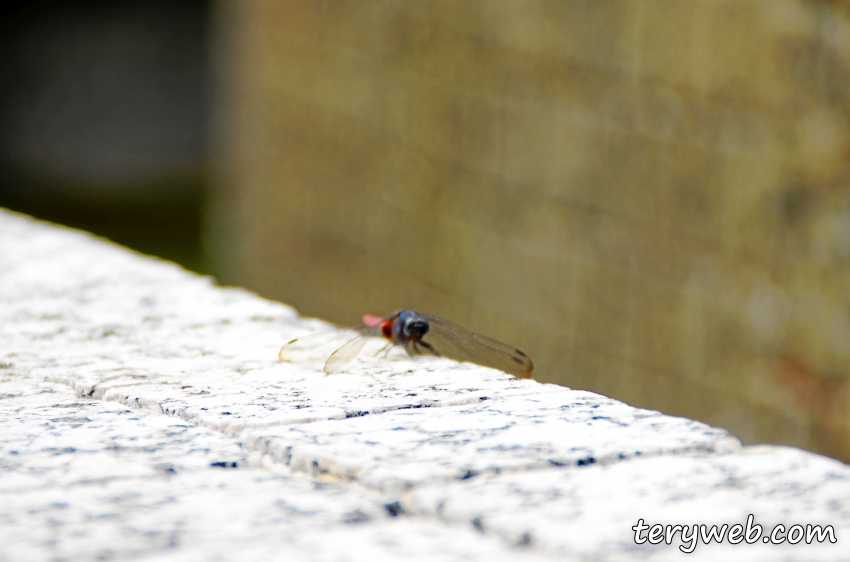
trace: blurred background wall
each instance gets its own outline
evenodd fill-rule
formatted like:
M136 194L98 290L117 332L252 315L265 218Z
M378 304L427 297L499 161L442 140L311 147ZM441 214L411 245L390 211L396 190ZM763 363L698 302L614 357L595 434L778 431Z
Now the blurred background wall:
M808 0L581 0L372 2L262 1L218 4L217 20L226 61L222 68L217 181L210 230L222 278L294 304L305 313L352 324L364 313L389 313L401 307L419 308L518 346L535 359L537 380L594 390L635 404L694 417L729 428L746 441L782 441L850 459L850 93L850 12L846 3Z
M77 225L85 209L120 202L107 210L122 238L99 224L82 226L297 306L303 313L353 325L363 313L386 314L402 307L419 308L516 345L535 359L537 380L597 391L630 403L697 418L729 429L746 442L788 442L850 461L850 8L846 2L815 0L318 1L261 0L234 2L37 4L3 39L13 52L2 99L2 204ZM57 200L68 210L64 218L46 212Z

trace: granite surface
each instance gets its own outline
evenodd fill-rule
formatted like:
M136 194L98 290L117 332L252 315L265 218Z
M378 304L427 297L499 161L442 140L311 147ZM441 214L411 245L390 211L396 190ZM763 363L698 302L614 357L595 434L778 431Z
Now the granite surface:
M653 560L849 560L850 552L843 543L850 529L850 469L838 461L789 447L769 446L744 447L725 431L694 421L636 408L593 393L522 380L486 368L435 358L410 359L397 352L380 361L367 353L339 374L324 375L321 361L281 362L276 356L281 345L292 338L331 327L318 320L301 318L292 308L235 288L224 288L169 263L146 257L85 234L0 210L0 560L265 560L466 559ZM775 525L832 525L837 541L790 544L697 544L691 554L681 552L682 541L636 544L634 527L641 518L649 525L746 524L749 514L768 531Z

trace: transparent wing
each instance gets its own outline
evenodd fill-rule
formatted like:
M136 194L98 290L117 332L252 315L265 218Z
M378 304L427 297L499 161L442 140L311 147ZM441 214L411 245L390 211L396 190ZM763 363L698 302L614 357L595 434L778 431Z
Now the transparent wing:
M360 333L358 336L343 345L337 349L328 357L323 369L325 373L331 373L339 370L345 365L354 359L362 350L370 338L380 334L380 325L373 327L360 327L354 330Z
M359 336L360 332L356 329L344 328L337 328L332 330L309 334L294 339L286 343L279 351L279 360L294 363L317 363L326 360L328 356L345 343Z
M354 328L343 328L307 335L291 340L282 347L279 352L279 360L286 362L300 364L324 364L324 371L328 373L337 370L355 358L369 340L370 336L379 335L379 329L362 326Z
M440 318L425 314L418 313L429 322L430 330L422 340L431 344L440 355L463 361L467 361L497 369L521 378L529 378L533 369L533 364L530 358L523 352L513 347L490 338L480 335Z

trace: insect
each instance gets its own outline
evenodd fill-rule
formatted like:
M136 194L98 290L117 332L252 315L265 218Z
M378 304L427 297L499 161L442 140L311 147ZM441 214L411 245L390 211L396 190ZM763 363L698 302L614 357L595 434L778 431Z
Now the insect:
M401 346L409 355L432 354L475 363L500 370L521 378L530 378L533 367L531 359L523 352L511 346L472 332L443 319L411 310L402 310L383 318L370 315L363 316L364 325L348 330L332 332L332 339L338 346L342 337L349 336L349 340L329 354L324 365L325 374L337 371L356 357L373 338L383 338L389 341L381 351L385 351L384 357L393 346ZM293 339L282 347L279 353L279 360L290 361L304 350L317 347L321 342L312 342L318 338L327 340L327 333Z

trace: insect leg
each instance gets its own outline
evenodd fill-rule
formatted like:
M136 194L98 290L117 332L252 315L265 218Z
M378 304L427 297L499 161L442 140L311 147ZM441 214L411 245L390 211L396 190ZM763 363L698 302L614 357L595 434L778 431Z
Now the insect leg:
M386 351L383 356L383 358L386 358L392 349L395 344L390 343L385 347Z
M375 353L375 357L377 357L380 353L385 352L382 358L386 358L393 344L391 341L390 343L388 343L382 348Z
M440 355L433 346L430 343L423 341L418 342L424 347L428 349L432 354L438 357L440 357Z

